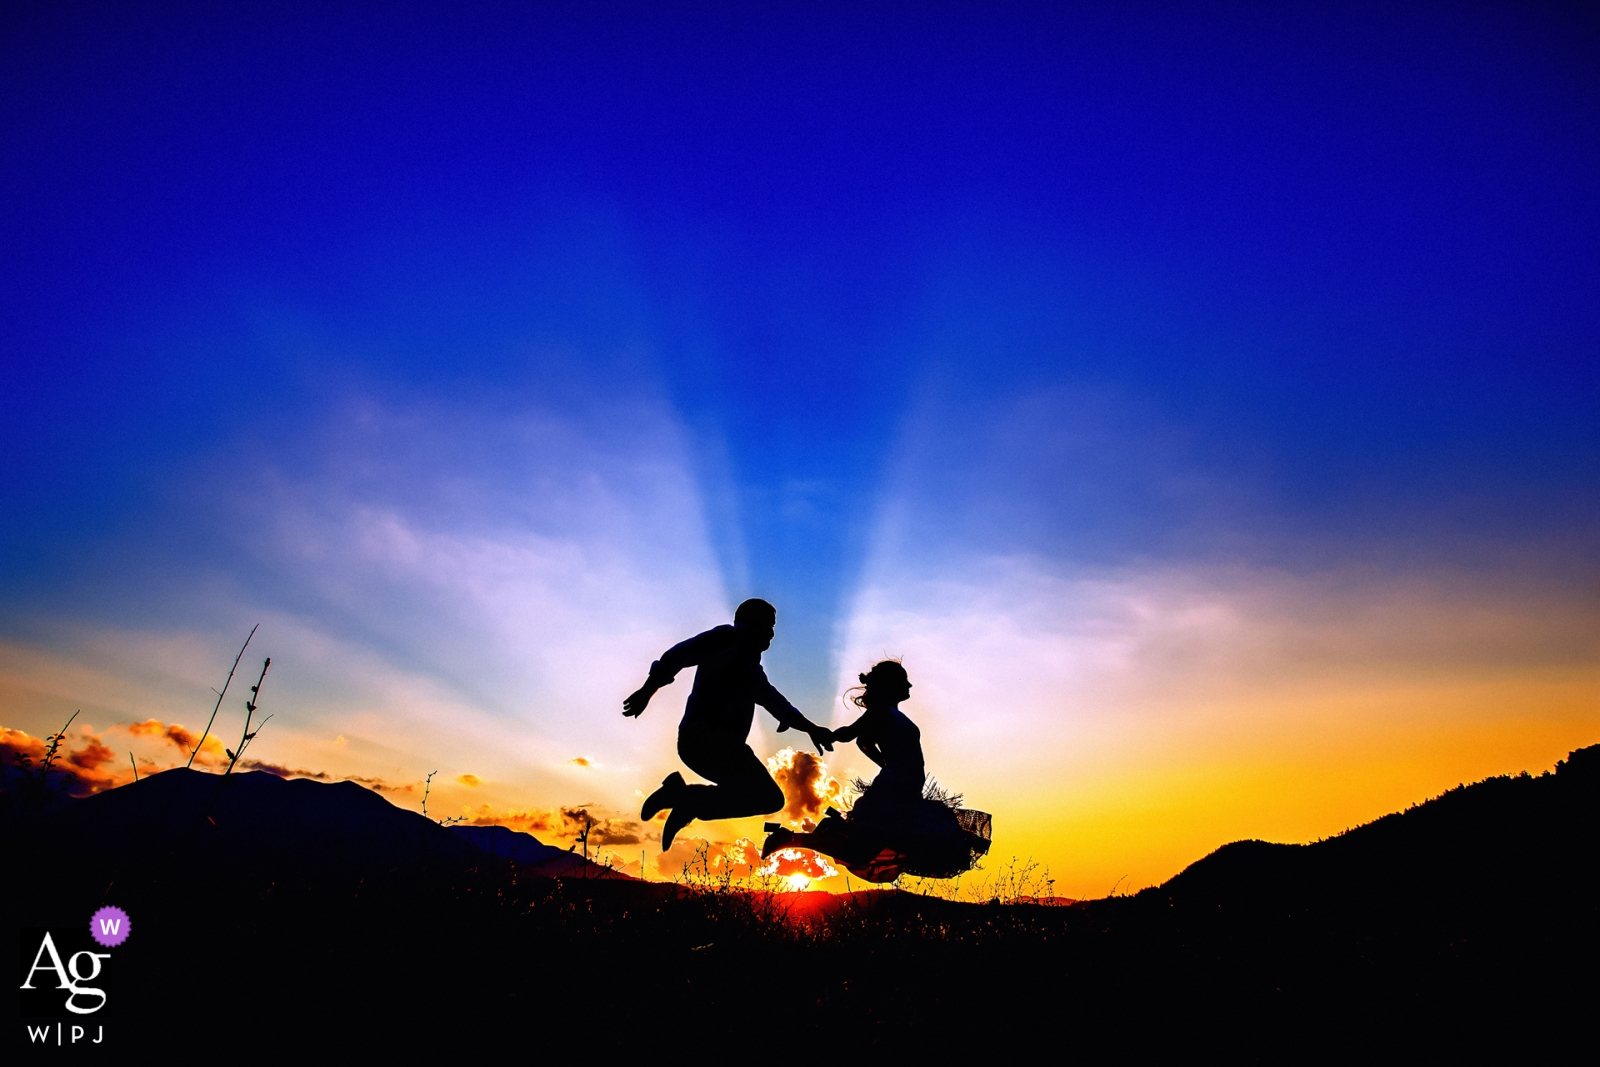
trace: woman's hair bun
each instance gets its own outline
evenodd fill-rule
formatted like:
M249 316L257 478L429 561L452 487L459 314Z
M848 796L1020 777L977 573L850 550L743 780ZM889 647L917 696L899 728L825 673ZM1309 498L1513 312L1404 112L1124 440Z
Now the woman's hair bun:
M859 673L858 676L859 681L863 684L867 684L869 681L869 673Z

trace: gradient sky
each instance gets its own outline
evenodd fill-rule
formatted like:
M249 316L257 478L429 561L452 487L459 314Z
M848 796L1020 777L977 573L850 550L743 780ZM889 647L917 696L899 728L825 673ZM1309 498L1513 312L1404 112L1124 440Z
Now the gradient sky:
M0 43L0 725L42 736L78 707L91 735L164 766L177 752L127 728L151 718L199 729L243 634L274 660L255 757L287 767L379 780L410 807L433 769L435 813L471 812L558 834L562 806L614 819L619 857L639 864L626 816L669 769L681 683L633 723L619 709L658 653L760 594L781 613L768 673L813 718L845 722L840 692L879 656L904 657L933 774L996 816L996 854L1046 862L1067 896L1152 884L1235 837L1310 841L1482 775L1541 769L1600 733L1600 22L1574 6L1214 5L228 5L7 4ZM870 768L844 747L829 762L842 781ZM765 726L751 740L764 757L786 743ZM730 842L755 823L690 831Z

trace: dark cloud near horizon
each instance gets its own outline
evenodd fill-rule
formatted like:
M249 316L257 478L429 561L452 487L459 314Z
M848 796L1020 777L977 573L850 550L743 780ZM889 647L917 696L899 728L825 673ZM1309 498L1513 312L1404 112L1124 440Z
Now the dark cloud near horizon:
M350 775L342 776L341 780L354 782L380 792L412 791L414 786L395 786L380 777L369 777Z
M67 757L67 762L85 772L93 772L103 765L116 759L115 753L97 737L90 736L82 747L75 750Z
M295 768L265 760L247 759L239 761L241 769L270 773L282 778L302 778L325 782L342 781L353 782L378 792L414 792L414 785L395 785L382 778L353 775L336 776L327 771Z
M598 806L593 803L549 809L510 809L497 813L488 805L481 805L471 821L472 825L500 825L527 833L576 841L587 827L590 847L630 845L637 844L652 837L637 820L624 817L610 817L593 811Z
M270 773L282 778L307 778L317 780L329 780L332 776L324 771L314 771L303 768L292 769L282 765L261 760L251 759L245 759L240 761L239 765L242 769Z

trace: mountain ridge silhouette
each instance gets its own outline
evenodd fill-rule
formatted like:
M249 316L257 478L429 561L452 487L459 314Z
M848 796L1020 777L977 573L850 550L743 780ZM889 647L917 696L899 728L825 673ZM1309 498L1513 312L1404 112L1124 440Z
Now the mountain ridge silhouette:
M220 775L182 767L143 776L140 781L78 799L67 799L42 819L53 836L70 840L74 847L126 865L159 862L184 848L224 863L321 867L347 873L425 865L468 868L488 860L510 861L547 877L627 877L527 834L496 826L443 826L354 782L324 782L257 771Z
M948 1054L982 1031L999 1047L1058 1053L1064 1041L1115 1052L1155 1045L1304 1060L1334 1048L1414 1052L1419 1057L1583 1030L1600 985L1600 745L1574 751L1552 774L1490 777L1311 845L1234 841L1141 893L1070 904L954 902L894 891L794 898L607 877L550 877L511 856L548 857L553 847L503 827L446 828L355 784L171 771L2 826L9 876L0 880L0 911L20 927L80 927L97 908L116 904L132 917L134 934L113 958L123 1019L167 1020L180 1005L192 1040L232 1040L236 1004L318 1035L318 1047L361 1053L459 1047L463 1017L571 1028L575 1004L602 1012L608 1041L659 1042L662 1018L768 1018L779 1004L792 1037L913 1053Z
M1513 867L1519 863L1546 869L1592 872L1600 836L1600 748L1599 744L1572 751L1551 773L1495 776L1455 787L1434 798L1310 844L1284 844L1246 839L1226 844L1162 884L1139 895L1199 903L1227 892L1237 897L1258 897L1296 888L1320 896L1332 889L1348 892L1379 888L1379 882L1388 893L1403 885L1442 894L1452 885L1472 896L1502 892L1526 876Z

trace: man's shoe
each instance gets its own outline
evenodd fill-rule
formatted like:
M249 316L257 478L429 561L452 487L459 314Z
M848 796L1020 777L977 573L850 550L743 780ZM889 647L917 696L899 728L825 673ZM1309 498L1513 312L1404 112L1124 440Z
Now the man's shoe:
M677 833L693 820L694 815L685 813L681 807L674 807L667 819L663 829L661 846L663 852L669 849Z
M789 829L778 827L770 832L763 845L761 855L763 859L768 858L772 853L789 846L795 834Z
M675 800L679 791L686 787L686 783L680 772L675 771L664 779L660 788L647 797L641 810L641 820L647 822L654 818L663 808L675 807Z

